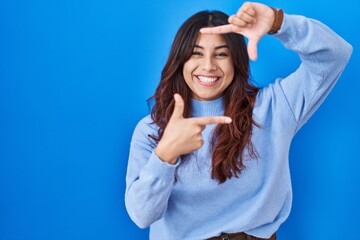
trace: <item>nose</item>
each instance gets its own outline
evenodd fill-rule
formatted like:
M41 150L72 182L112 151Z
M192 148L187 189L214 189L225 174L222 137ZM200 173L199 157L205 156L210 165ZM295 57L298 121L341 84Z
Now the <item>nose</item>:
M210 57L205 57L203 58L202 67L203 70L206 71L210 72L216 70L217 67L215 62L213 58L212 60L212 57L208 56Z

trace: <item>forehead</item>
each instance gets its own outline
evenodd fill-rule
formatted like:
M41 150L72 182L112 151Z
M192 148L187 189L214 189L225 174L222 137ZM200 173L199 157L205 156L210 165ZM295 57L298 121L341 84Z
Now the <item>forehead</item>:
M196 40L196 45L198 45L205 48L214 48L221 45L226 45L227 43L223 36L219 34L205 34L199 33Z

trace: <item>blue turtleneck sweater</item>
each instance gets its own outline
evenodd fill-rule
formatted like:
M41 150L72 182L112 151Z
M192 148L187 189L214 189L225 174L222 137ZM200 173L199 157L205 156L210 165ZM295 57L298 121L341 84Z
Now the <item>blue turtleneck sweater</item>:
M300 16L285 15L281 29L275 36L283 43L285 47L298 53L302 61L300 67L288 77L280 79L259 91L253 112L253 118L261 127L253 127L252 141L259 156L257 160L249 158L245 151L245 168L237 178L234 177L222 184L211 178L211 135L215 125L208 125L202 133L205 143L200 149L192 153L190 158L185 161L178 160L175 166L161 161L154 153L156 143L148 135L157 135L157 126L153 124L150 115L139 122L133 134L127 172L125 201L128 213L134 222L141 228L150 227L150 239L159 240L197 240L219 235L223 232L229 233L244 232L257 237L266 238L271 236L287 218L291 210L292 192L288 159L290 144L295 134L321 104L330 91L341 74L352 52L351 46L320 22ZM221 98L208 102L192 100L193 117L223 115L223 103ZM176 172L178 181L173 180Z

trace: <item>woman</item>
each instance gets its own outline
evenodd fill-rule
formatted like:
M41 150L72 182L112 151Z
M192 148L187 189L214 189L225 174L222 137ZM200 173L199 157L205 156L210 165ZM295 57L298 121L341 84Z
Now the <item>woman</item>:
M235 15L229 17L222 12L199 12L188 19L180 28L174 40L168 60L163 70L160 83L153 97L155 101L151 114L140 121L134 132L131 144L126 183L125 203L130 217L141 229L150 226L150 239L276 239L275 233L290 213L292 196L288 159L290 144L295 134L321 104L341 74L352 52L351 46L327 27L318 21L295 15L289 15L259 3L248 2L243 4ZM287 48L296 52L303 62L294 73L283 79L278 79L267 87L259 89L249 84L249 58L255 60L257 56L256 46L259 40L268 33L279 39ZM249 39L247 49L243 36Z

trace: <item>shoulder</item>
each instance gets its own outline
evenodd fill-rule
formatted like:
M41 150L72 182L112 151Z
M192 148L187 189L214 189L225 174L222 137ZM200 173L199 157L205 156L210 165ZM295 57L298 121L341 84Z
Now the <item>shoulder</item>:
M153 120L150 114L147 115L140 120L137 125L137 127L144 126L142 125L147 126L156 125L153 122Z
M283 90L282 90L280 82L284 80L281 78L276 78L275 81L264 87L260 88L257 94L256 99L256 103L261 105L267 102L271 102L274 98L278 97L283 96Z
M268 119L269 117L273 117L288 116L292 114L291 110L289 107L287 99L283 89L280 83L286 79L281 78L277 78L273 83L271 83L267 86L260 89L259 90L257 95L253 112L255 116L259 119Z
M153 121L150 115L146 115L148 116L143 117L137 124L133 132L130 145L131 145L131 150L134 151L134 150L139 151L137 150L152 152L152 150L156 147L157 143L152 137L157 137L158 135L158 127Z
M153 121L150 114L141 119L137 124L134 130L133 135L133 139L145 138L147 139L149 135L153 135L156 136L159 128Z

